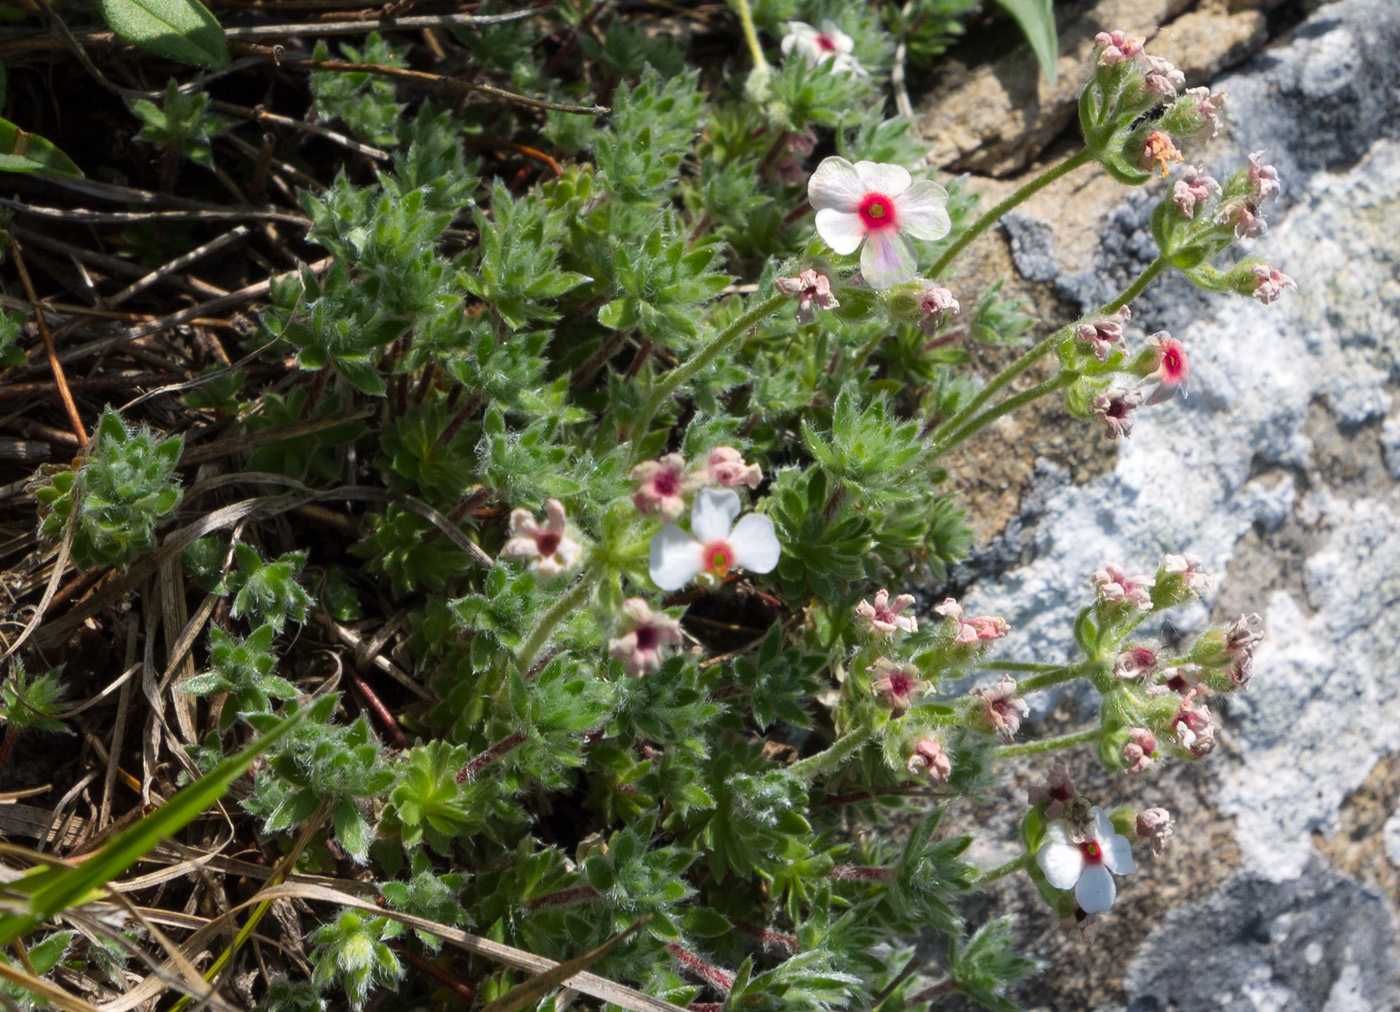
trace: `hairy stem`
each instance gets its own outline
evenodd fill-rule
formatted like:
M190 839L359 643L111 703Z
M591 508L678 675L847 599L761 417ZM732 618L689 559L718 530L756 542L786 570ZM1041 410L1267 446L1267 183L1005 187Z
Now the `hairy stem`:
M1002 864L986 870L975 881L971 886L971 890L978 890L993 882L1013 873L1023 870L1027 865L1032 856L1028 852L1023 854Z
M1096 727L1084 731L1033 741L1002 746L994 749L992 753L993 757L999 759L1046 753L1083 744L1096 742L1102 732Z
M732 342L775 311L792 296L776 294L746 312L685 362L669 372L654 388L644 403L632 427L632 454L629 463L634 463L651 420L662 403L671 396L685 383L711 364Z
M517 655L516 664L519 671L528 672L535 657L559 624L571 613L584 604L592 590L598 571L597 565L591 565L584 570L576 583L565 593L558 597L553 605L545 612Z
M731 0L739 18L745 40L751 54L755 69L762 68L766 70L768 65L759 40L747 0Z
M788 772L794 776L806 780L810 780L820 773L840 765L843 761L856 752L874 735L874 730L865 726L857 726L838 739L825 750L795 763L788 767Z
M1070 333L1075 324L1070 324L1057 330L1025 352L1002 371L986 383L963 409L935 429L932 434L935 446L939 446L947 433L957 433L983 405L1058 344L1061 339ZM1159 255L1129 286L1114 299L1085 318L1092 319L1113 314L1135 298L1169 265L1165 255Z
M1054 377L1024 391L973 417L958 430L944 437L933 455L935 459L992 422L1036 400L1045 395L1066 387L1078 377L1078 372L1062 371Z
M928 278L936 280L956 257L974 240L998 221L1008 212L1037 192L1065 175L1093 160L1095 154L1086 147L1065 161L1047 170L1031 180L985 213L950 245L928 271Z

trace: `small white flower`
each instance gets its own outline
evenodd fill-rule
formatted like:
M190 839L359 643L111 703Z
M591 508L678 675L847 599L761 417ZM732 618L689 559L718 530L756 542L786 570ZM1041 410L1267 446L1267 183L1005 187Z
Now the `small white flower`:
M833 72L841 72L860 77L869 75L853 54L854 42L832 20L823 20L820 31L804 21L788 21L788 34L781 40L781 50L786 57L795 50L805 56L810 67L831 60Z
M863 161L854 164L838 156L824 158L808 182L809 202L816 212L815 225L820 236L837 254L851 254L864 242L860 263L863 278L872 288L883 289L911 281L917 273L918 258L909 237L930 241L944 238L952 228L946 208L948 193L941 185L925 179L915 183L903 166Z
M1116 895L1116 887L1113 876L1130 874L1136 871L1130 843L1125 836L1115 833L1112 823L1100 807L1091 808L1092 825L1088 834L1079 842L1072 838L1068 824L1063 820L1052 821L1047 830L1047 840L1038 851L1036 861L1051 885L1060 890L1074 889L1076 902L1081 909L1090 914L1105 912L1111 908Z
M654 583L663 590L677 590L698 577L707 581L719 580L735 567L758 573L768 573L776 567L780 556L780 547L771 518L752 513L735 522L742 509L738 495L729 489L704 489L694 499L689 533L670 523L653 537L650 546L650 574Z

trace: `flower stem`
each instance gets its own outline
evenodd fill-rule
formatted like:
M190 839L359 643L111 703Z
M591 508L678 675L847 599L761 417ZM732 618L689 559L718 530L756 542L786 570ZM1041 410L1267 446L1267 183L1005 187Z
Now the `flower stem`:
M1037 192L1065 175L1093 160L1095 154L1087 147L1065 161L1047 170L1028 182L985 213L950 245L928 271L928 278L936 280L963 249L1011 210Z
M854 728L837 740L825 750L795 763L788 767L788 772L794 776L806 780L810 780L820 773L837 766L861 748L874 734L874 729L862 725Z
M932 436L935 446L939 445L946 434L958 432L979 409L1002 389L1058 344L1060 340L1071 332L1075 324L1070 324L1057 330L1025 352L986 384L961 411L934 429ZM1090 319L1113 314L1136 298L1169 264L1165 255L1159 255L1129 286L1114 299L1084 319Z
M651 420L662 403L674 394L679 387L711 364L733 341L770 315L792 297L781 293L767 299L746 312L685 362L673 369L652 389L632 426L632 453L629 463L635 463L638 451Z
M1085 677L1094 666L1094 662L1064 666L1040 672L1017 682L1017 693L1022 694L1047 688L1081 677Z
M1000 759L1045 753L1097 741L1101 733L1100 729L1096 727L1084 731L1033 741L1002 746L994 749L992 753L994 758Z
M1002 864L986 870L972 884L971 889L976 890L982 888L991 883L1025 868L1031 856L1030 854L1024 853L1019 856Z
M935 459L995 420L1020 408L1047 394L1063 388L1078 378L1079 373L1071 371L1062 371L1054 377L1026 390L975 416L955 432L941 439L934 455Z
M539 651L561 621L585 602L592 590L599 567L594 563L584 570L578 581L547 610L517 654L516 661L517 668L522 674L527 672Z
M762 68L767 69L768 65L759 40L747 0L731 0L739 18L746 43L750 51L755 69Z

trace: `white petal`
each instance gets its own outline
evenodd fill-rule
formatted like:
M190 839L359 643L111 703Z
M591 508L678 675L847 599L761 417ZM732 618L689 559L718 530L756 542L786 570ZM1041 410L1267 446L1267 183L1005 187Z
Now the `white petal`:
M692 509L691 533L702 545L729 537L731 528L742 508L738 495L730 489L705 489L698 493Z
M1110 872L1102 865L1094 865L1085 869L1080 877L1075 890L1075 898L1081 909L1090 914L1102 913L1110 909L1116 896L1116 886Z
M862 161L855 164L854 169L861 178L867 189L882 192L885 196L892 197L898 196L910 187L912 178L905 168L896 164Z
M853 165L845 159L838 156L829 156L822 161L809 179L808 188L808 199L813 208L819 211L830 208L845 212L855 212L867 189Z
M1118 875L1131 874L1135 872L1135 865L1130 842L1126 837L1120 834L1115 834L1103 841L1102 847L1104 859L1104 864L1109 870Z
M816 212L815 223L818 234L832 249L835 253L843 255L853 253L867 233L858 213L844 211L833 208L825 208Z
M1102 845L1106 845L1107 841L1114 835L1116 831L1107 813L1100 806L1093 806L1090 811L1090 815L1093 822L1093 836Z
M910 240L889 229L883 234L871 234L862 250L860 260L862 275L868 284L874 289L886 289L912 280L917 272L917 256Z
M834 45L836 54L848 54L854 51L854 43L852 38L844 33L834 21L827 19L822 22L821 33Z
M1064 844L1070 844L1071 840L1065 823L1061 820L1057 820L1050 823L1047 829L1047 837L1054 842ZM959 614L959 621L961 617Z
M703 567L701 545L687 533L674 525L667 525L652 538L650 545L650 574L653 581L659 588L669 591L680 589L697 576Z
M1075 886L1084 871L1084 857L1079 847L1072 844L1051 842L1043 845L1036 855L1037 863L1052 886L1058 889L1067 890Z
M948 195L943 187L933 181L921 180L899 196L895 203L900 228L914 238L931 241L941 239L951 231L951 221L946 209Z
M729 542L735 553L735 561L738 566L755 573L768 573L775 568L779 560L781 551L772 520L766 516L752 513L740 519L729 535Z

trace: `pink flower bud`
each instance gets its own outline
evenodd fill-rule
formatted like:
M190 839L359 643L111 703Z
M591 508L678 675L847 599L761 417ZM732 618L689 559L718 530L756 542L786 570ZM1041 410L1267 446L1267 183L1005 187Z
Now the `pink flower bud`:
M1132 603L1138 610L1145 611L1150 610L1152 606L1150 590L1154 585L1154 580L1144 575L1136 575L1130 576L1117 566L1112 564L1105 564L1091 576L1091 582L1100 600L1107 604Z
M1149 677L1156 668L1158 661L1157 652L1149 647L1138 645L1129 648L1119 654L1115 661L1114 668L1115 677L1127 681L1141 681Z
M871 672L877 676L871 686L872 695L884 699L889 705L896 716L907 710L915 696L925 687L926 683L919 675L918 668L912 664L896 662L881 656L871 666Z
M1129 739L1123 748L1123 756L1126 766L1126 772L1131 774L1143 772L1152 766L1156 749L1156 739L1152 732L1146 728L1134 727L1129 730Z
M1204 133L1207 138L1216 136L1224 127L1224 121L1222 111L1227 97L1223 92L1212 95L1207 87L1188 89L1186 95L1195 97L1198 101L1197 110L1205 121Z
M740 452L733 447L722 446L711 450L708 459L708 471L712 480L721 485L728 487L743 485L753 489L762 481L762 471L758 465L745 463Z
M1098 62L1102 66L1112 66L1122 61L1143 54L1144 38L1130 38L1121 30L1115 30L1107 33L1101 32L1095 36L1095 46L1100 49Z
M1148 169L1154 164L1161 166L1161 175L1164 179L1170 171L1169 163L1182 161L1183 157L1174 144L1172 139L1166 132L1155 130L1149 133L1145 141L1140 159L1141 168Z
M960 314L960 304L949 289L931 285L924 288L920 297L920 306L921 316L918 325L924 332L931 335L935 333L948 316Z
M1242 615L1226 629L1226 648L1230 655L1229 672L1232 684L1238 688L1246 688L1252 679L1253 656L1255 647L1263 638L1263 621L1260 615L1254 613L1249 615Z
M1104 362L1115 349L1122 346L1123 336L1122 326L1132 317L1129 308L1125 306L1111 316L1090 322L1079 324L1076 329L1078 339L1090 344L1098 362Z
M976 689L973 694L980 698L983 710L983 717L994 732L1006 742L1011 742L1021 726L1022 720L1029 715L1029 708L1025 700L1016 695L1017 684L1014 678L1006 674L994 687Z
M913 633L917 631L917 621L913 615L902 615L901 612L915 603L914 595L904 594L898 595L891 603L888 589L882 589L875 594L873 605L865 600L860 601L855 608L856 616L863 621L871 633L878 636L889 636L899 631Z
M1119 388L1112 388L1106 392L1095 397L1092 406L1093 413L1105 424L1105 435L1111 439L1125 438L1130 435L1133 424L1132 414L1142 402L1142 394L1136 389L1126 390Z
M1285 288L1297 288L1295 281L1272 266L1264 264L1256 264L1251 269L1258 280L1253 292L1253 297L1263 304L1270 304L1279 298Z
M1171 725L1178 745L1198 757L1204 756L1215 749L1219 727L1207 706L1196 707L1193 701L1200 689L1192 689L1183 699L1176 715L1172 718Z
M1218 182L1198 167L1185 166L1173 187L1173 199L1184 217L1193 220L1196 209L1207 203L1213 195L1220 195L1221 188Z
M1062 762L1057 762L1050 769L1045 785L1035 786L1028 790L1028 802L1033 805L1046 805L1045 818L1052 821L1061 817L1066 805L1076 796L1068 765Z
M1139 812L1136 819L1136 834L1139 838L1147 841L1153 854L1160 855L1174 831L1174 820L1167 810L1160 808L1151 808Z
M831 293L829 278L809 268L802 271L798 277L783 277L775 279L775 287L783 294L800 296L795 314L798 323L811 323L815 318L814 307L829 310L839 307L840 304Z
M1274 195L1280 191L1281 183L1278 172L1273 166L1264 164L1261 159L1265 152L1261 150L1248 154L1248 176L1254 189L1254 193L1262 200Z
M982 641L989 641L1004 637L1008 631L1007 623L1002 617L986 616L965 619L963 609L952 597L946 599L941 605L935 606L934 611L955 622L954 643L970 644Z
M932 738L921 738L916 744L913 754L907 760L906 767L910 775L926 780L932 787L938 787L947 782L952 772L951 763L943 749L941 743Z

